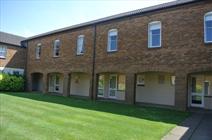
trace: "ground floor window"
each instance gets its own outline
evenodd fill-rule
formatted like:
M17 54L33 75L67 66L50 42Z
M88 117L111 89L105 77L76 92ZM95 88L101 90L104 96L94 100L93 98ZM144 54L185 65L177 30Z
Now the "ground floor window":
M109 98L120 100L124 100L125 98L126 81L126 76L123 74L101 74L100 76L99 74L98 85L98 97Z
M58 74L52 74L51 76L50 74L49 81L49 91L51 92L55 92L59 93L61 89L60 82L60 75Z
M99 77L98 84L98 95L99 97L103 97L104 95L104 75L100 75Z

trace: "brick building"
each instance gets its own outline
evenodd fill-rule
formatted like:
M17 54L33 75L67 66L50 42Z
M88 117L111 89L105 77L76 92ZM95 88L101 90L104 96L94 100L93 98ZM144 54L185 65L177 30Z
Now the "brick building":
M141 104L152 104L162 106L167 106L184 110L189 107L198 107L208 109L212 109L212 0L180 0L177 1L124 13L77 25L57 30L42 34L26 39L27 45L27 67L26 71L29 91L37 91L48 92L66 96L83 96L95 99L106 99L117 100L132 104L136 103Z
M9 34L4 32L0 32L0 73L3 72L3 73L18 74L23 75L26 64L26 48L22 45L20 43L21 41L25 39L25 38L15 35Z

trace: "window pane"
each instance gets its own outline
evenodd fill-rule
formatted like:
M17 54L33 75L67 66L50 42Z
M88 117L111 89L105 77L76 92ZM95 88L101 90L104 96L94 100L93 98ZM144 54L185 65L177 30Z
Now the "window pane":
M55 40L54 45L54 54L55 56L59 56L60 44L60 40Z
M59 84L59 75L56 75L55 82L57 84Z
M116 84L117 80L116 82L116 76L111 76L110 79L110 88L112 89L116 89Z
M160 34L160 29L154 29L156 30L152 30L152 35L156 34L156 35Z
M195 93L202 93L203 91L203 87L201 78L199 78L193 77L192 80L192 92Z
M160 46L160 35L152 35L152 44L150 45L155 46Z
M84 38L83 37L79 37L77 43L77 54L82 54L84 51L84 45L83 47Z
M99 78L98 84L98 88L103 89L104 87L104 75L100 75Z
M102 89L98 89L98 95L99 95L103 96L104 92L104 90Z
M209 91L210 85L209 87L209 82L205 81L204 84L204 93L205 95L209 95Z
M112 40L111 39L110 50L117 50L117 46L116 41Z
M118 90L125 90L125 75L119 75L118 84Z
M2 46L0 46L0 57L4 57L2 58L6 57L6 47Z
M212 20L208 20L210 21L206 21L206 27L212 27Z
M212 27L211 29L207 29L206 34L206 40L208 41L212 41Z

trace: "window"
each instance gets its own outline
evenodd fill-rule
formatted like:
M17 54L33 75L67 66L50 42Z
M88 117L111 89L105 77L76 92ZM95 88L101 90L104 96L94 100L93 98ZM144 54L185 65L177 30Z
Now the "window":
M207 95L205 96L210 95L210 82L208 81L204 81L204 94Z
M60 44L61 46L60 40L55 40L54 42L54 46L53 55L54 57L58 57L60 54Z
M61 91L60 87L61 89L60 84L60 75L58 74L52 74L51 76L50 74L49 81L49 92L53 92L60 93L61 92L60 89Z
M204 39L205 37L204 41L205 39L205 43L212 43L212 12L210 12L206 14L204 18L205 34Z
M121 91L125 91L125 80L126 82L125 78L126 79L125 75L119 75L118 78L118 90Z
M161 23L160 21L157 21L149 23L149 27L148 36L149 36L148 43L148 47L150 48L154 48L161 47Z
M140 86L144 86L145 84L145 79L144 75L138 75L137 78L137 85Z
M38 43L36 49L36 59L40 59L41 51L41 43Z
M111 29L113 30L109 30L108 35L108 44L107 51L110 52L117 51L117 37L118 33L117 29Z
M80 35L79 37L78 35L77 44L77 55L80 55L84 53L84 35Z
M99 97L103 97L104 95L104 75L100 75L99 77L98 86L98 95Z
M0 46L0 58L6 58L7 49L6 46Z

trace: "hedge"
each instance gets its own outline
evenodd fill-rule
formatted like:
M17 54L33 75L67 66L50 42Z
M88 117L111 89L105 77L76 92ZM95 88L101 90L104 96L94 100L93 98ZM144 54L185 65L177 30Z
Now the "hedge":
M4 74L0 73L0 91L23 91L24 89L24 80L23 76L13 75L8 74Z

